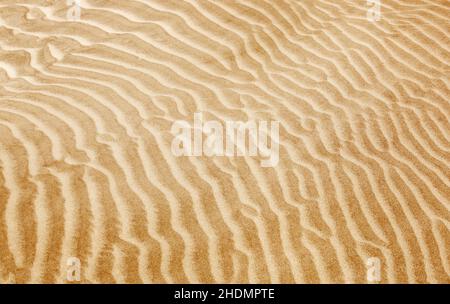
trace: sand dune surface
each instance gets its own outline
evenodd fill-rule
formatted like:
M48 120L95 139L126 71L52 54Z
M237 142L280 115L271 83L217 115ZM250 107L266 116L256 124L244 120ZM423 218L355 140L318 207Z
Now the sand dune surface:
M446 0L380 0L380 20L371 20L367 0L83 0L72 2L49 0L0 0L0 282L33 283L298 283L371 283L371 278L380 283L450 283L450 2ZM262 155L174 156L172 127L176 121L193 122L195 113L201 113L204 120L224 124L228 121L279 122L279 161L273 166L261 166ZM69 275L79 270L79 280Z

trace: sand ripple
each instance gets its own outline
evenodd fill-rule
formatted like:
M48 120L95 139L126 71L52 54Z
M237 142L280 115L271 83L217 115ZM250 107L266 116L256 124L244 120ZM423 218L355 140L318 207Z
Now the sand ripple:
M13 277L16 282L66 282L67 258L76 257L81 261L82 282L179 282L258 283L366 282L367 258L381 259L381 282L450 282L450 6L448 0L382 0L382 20L373 23L366 20L366 0L344 1L316 0L114 0L81 0L81 20L68 21L65 0L0 0L0 283ZM169 130L174 120L191 120L196 111L213 120L276 120L280 122L280 162L275 168L262 168L253 157L174 157L170 150L172 135Z

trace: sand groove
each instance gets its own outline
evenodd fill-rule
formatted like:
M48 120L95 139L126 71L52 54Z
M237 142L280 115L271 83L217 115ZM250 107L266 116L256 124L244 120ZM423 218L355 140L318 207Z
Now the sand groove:
M330 283L335 282L366 283L367 259L375 256L381 260L381 282L450 283L450 11L449 0L382 1L381 21L371 23L366 17L366 1L290 0L135 0L125 1L81 0L81 20L68 21L65 0L0 0L0 283L13 276L17 282L67 282L66 262L71 256L81 260L81 282L190 283ZM175 157L171 151L171 125L177 120L193 121L194 113L200 111L207 120L263 120L280 122L280 162L273 168L262 168L253 157Z

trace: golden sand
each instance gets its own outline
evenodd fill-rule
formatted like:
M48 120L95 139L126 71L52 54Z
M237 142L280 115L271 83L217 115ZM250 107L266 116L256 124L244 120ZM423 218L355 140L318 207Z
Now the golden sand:
M381 20L374 22L367 19L367 0L81 0L80 20L69 20L66 0L0 0L0 282L37 283L67 282L67 260L74 256L80 260L81 282L210 283L367 283L368 259L380 259L381 283L450 283L450 2L446 0L382 0ZM171 125L178 120L191 120L197 111L209 120L280 121L280 160L276 167L263 168L256 157L175 157L171 151Z

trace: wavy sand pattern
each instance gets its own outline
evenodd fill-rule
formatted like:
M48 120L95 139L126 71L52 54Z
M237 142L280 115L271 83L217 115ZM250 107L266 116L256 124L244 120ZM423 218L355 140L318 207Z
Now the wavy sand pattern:
M81 20L68 21L66 0L0 0L0 283L12 278L17 282L66 282L66 260L77 256L81 262L82 282L209 282L297 283L366 282L366 260L372 256L381 259L381 282L450 282L450 2L446 0L383 0L381 21L368 22L366 1L302 0L81 0ZM262 168L255 157L175 157L171 152L171 126L175 120L192 120L195 111L212 120L275 120L280 122L280 163L274 168Z

